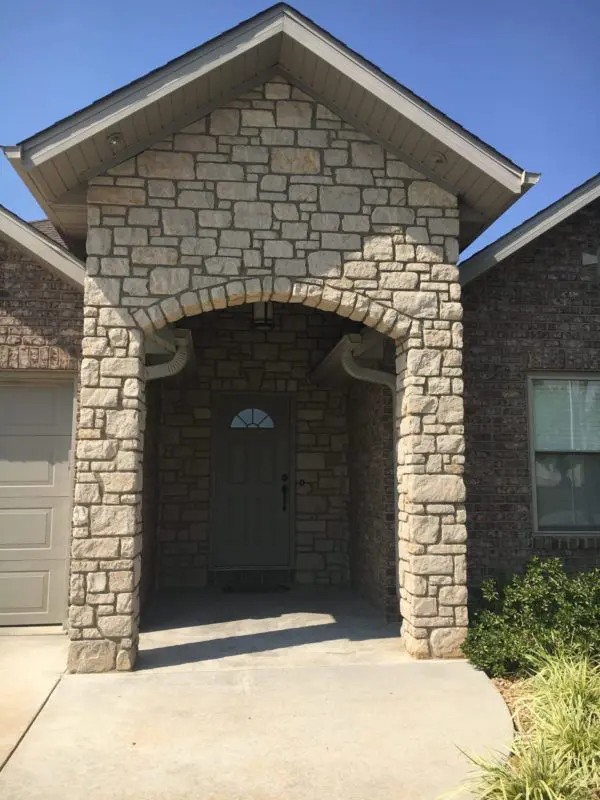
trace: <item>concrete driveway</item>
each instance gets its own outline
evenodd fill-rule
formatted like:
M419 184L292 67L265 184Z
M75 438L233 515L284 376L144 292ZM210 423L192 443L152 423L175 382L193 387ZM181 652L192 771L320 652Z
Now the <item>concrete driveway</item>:
M56 685L65 666L68 642L65 634L60 627L52 628L38 628L32 632L31 628L14 629L0 628L0 769L23 736Z
M463 662L415 662L404 656L393 626L384 624L358 602L340 594L337 603L306 598L223 598L191 606L189 597L178 608L158 609L143 636L139 671L132 674L64 676L0 776L0 796L18 800L79 800L87 795L102 800L193 800L431 800L459 786L471 769L458 747L480 753L509 745L512 734L509 713L490 682Z

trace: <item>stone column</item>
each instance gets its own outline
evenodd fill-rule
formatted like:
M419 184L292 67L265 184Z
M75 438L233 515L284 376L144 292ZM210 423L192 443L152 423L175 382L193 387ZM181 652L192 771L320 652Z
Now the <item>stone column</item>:
M440 302L440 320L413 322L408 339L397 345L398 421L399 537L402 635L409 654L418 657L458 657L466 632L467 623L465 489L462 475L464 466L463 389L461 365L462 330L459 302ZM443 267L454 276L458 273L454 267Z
M69 620L71 642L67 669L72 672L96 672L131 669L137 652L141 547L142 455L145 403L144 398L144 359L142 334L126 309L120 308L120 280L89 274L86 278L84 308L84 333L80 374L71 563ZM110 260L89 258L87 271L101 271L97 262Z

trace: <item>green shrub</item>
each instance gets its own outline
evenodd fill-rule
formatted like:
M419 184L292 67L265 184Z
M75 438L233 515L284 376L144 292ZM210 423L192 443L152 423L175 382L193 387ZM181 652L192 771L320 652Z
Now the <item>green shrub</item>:
M524 682L522 699L519 704L527 721L526 726L518 728L509 760L501 756L489 759L471 757L478 769L478 773L471 784L475 796L487 800L589 800L600 797L600 667L588 658L562 654L554 657L538 650L533 656L534 675Z
M515 575L503 588L491 579L482 585L480 609L474 612L472 624L463 648L464 655L476 666L491 676L522 676L532 673L531 655L541 648L550 655L562 652L567 653L600 656L600 569L573 575L566 574L560 560L556 558L542 560L534 557L523 575Z

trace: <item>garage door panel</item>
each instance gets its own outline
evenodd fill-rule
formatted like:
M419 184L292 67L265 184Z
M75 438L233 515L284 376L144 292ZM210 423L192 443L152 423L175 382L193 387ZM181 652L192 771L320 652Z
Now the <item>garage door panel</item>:
M72 478L69 468L73 402L73 386L65 384L45 385L21 383L3 384L0 380L0 625L47 624L64 621L66 608L68 551L71 526L71 504Z
M70 492L69 465L70 436L12 436L0 436L0 497L31 495L41 496L66 495Z
M30 385L0 384L0 408L2 412L0 419L0 434L50 435L70 433L72 428L72 408L73 388L71 384L59 385Z
M70 523L70 498L49 498L45 503L43 498L0 498L0 561L30 559L37 557L44 559L67 556Z
M7 562L0 564L0 625L45 624L61 621L65 618L65 606L67 571L66 561L62 559L44 561L40 560Z

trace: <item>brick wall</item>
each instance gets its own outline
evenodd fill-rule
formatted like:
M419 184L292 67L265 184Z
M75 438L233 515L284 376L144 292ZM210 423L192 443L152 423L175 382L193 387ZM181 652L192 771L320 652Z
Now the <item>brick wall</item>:
M194 367L162 383L162 413L158 430L148 427L146 440L160 436L159 475L161 513L159 535L160 556L158 566L162 586L191 586L206 584L210 528L211 410L218 404L220 392L283 392L294 401L294 440L292 454L296 464L295 531L296 580L305 583L346 583L348 576L348 503L346 391L321 388L311 381L312 370L346 331L356 329L356 324L337 316L303 307L275 304L273 331L261 331L252 326L252 310L247 306L200 316L190 321L197 358Z
M544 235L463 288L466 467L469 579L476 585L487 574L519 570L533 554L559 554L571 570L600 565L600 537L535 537L532 530L527 399L527 374L533 371L566 371L600 374L600 290L596 266L582 266L582 252L595 252L600 242L600 202L595 202Z
M82 293L51 274L46 268L37 264L29 257L0 239L0 369L15 369L76 370L81 346L83 300Z
M387 387L353 381L350 387L348 403L349 430L350 522L350 560L352 581L360 593L374 605L385 611L388 618L397 618L399 611L399 600L397 590L397 546L395 516L393 409L391 392Z

